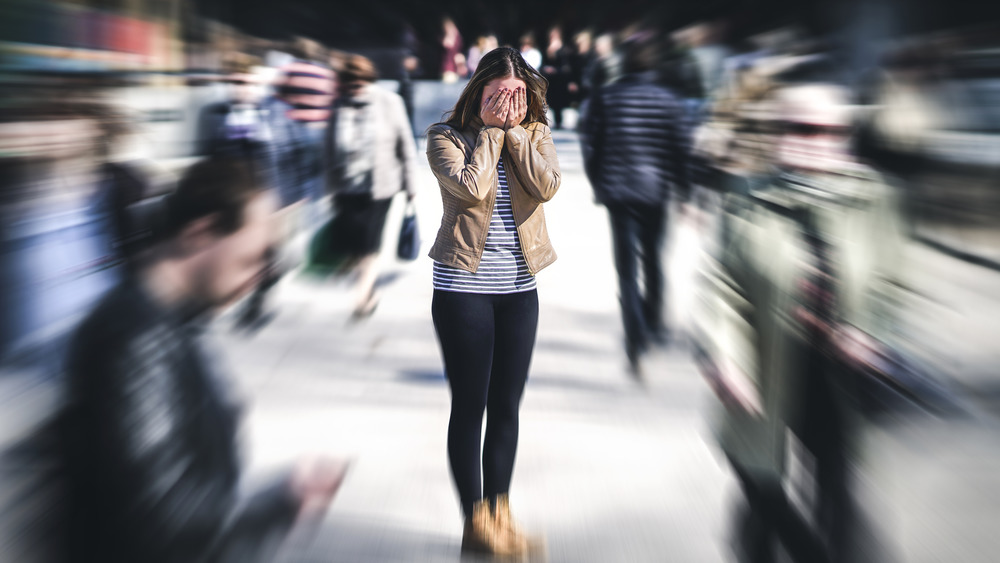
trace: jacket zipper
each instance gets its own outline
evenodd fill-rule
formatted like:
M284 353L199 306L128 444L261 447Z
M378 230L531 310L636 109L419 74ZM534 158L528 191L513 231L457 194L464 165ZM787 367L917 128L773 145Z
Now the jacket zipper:
M494 208L499 187L499 179L498 174L494 174L495 180L489 207L489 211L486 217L485 231L482 237L482 241L479 246L477 254L476 271L477 273L483 256L490 226L492 221L492 213Z
M527 253L525 252L522 240L523 240L521 229L522 222L518 220L517 211L517 207L514 203L514 197L511 191L510 195L511 199L511 207L515 222L518 236L518 244L521 249L523 255L530 275L535 276L535 271L531 264ZM507 174L508 182L508 189L510 193L511 178L518 174L512 166L509 173L508 170L508 166L505 164L505 173ZM506 152L505 149L502 149L501 156ZM520 178L516 178L519 183L523 183ZM512 162L509 158L507 162Z

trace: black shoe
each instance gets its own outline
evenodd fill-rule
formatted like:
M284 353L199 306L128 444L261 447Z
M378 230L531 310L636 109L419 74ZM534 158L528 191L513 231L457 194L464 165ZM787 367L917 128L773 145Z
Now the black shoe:
M626 345L626 354L629 366L629 375L637 381L641 381L643 376L642 372L641 359L645 351L642 345L630 343Z
M649 338L654 344L660 347L668 347L670 344L672 339L670 330L664 327L658 327L660 328L650 330Z

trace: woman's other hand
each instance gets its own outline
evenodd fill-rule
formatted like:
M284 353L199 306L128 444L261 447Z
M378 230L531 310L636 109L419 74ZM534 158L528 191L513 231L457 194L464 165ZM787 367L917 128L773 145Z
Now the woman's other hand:
M506 123L510 107L510 102L512 91L508 89L504 88L499 90L484 101L480 112L480 116L485 126L504 128Z
M504 126L504 130L520 125L525 118L527 109L526 94L526 88L520 87L513 91L511 98L510 106Z

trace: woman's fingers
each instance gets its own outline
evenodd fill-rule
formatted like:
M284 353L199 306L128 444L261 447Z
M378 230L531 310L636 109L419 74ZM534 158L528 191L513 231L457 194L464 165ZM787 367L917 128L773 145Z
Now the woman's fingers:
M501 89L496 92L493 96L493 102L489 110L496 114L498 110L503 106L506 93L506 89Z

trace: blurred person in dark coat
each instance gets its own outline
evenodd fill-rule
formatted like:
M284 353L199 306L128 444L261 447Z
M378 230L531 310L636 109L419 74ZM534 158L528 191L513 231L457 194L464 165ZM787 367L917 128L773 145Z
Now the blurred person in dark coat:
M668 336L664 318L664 278L660 254L667 223L667 208L673 191L686 196L688 189L688 139L682 102L670 89L659 83L656 69L658 46L650 41L634 41L625 43L625 75L616 82L598 89L592 97L581 133L586 172L598 202L606 207L610 217L623 320L626 339L626 352L633 375L639 376L640 358L652 341L666 342ZM644 290L640 291L638 269L641 262Z
M264 561L293 524L321 516L343 478L343 467L321 460L306 460L272 486L248 495L242 489L236 438L242 406L211 357L201 334L207 318L251 289L265 266L275 204L244 162L215 159L195 164L166 203L167 236L138 274L110 292L76 330L67 358L67 399L58 424L61 458L66 471L65 561L142 562Z
M563 112L572 102L570 87L572 76L575 51L573 45L566 45L563 41L562 29L557 26L551 29L549 33L549 41L545 54L541 71L549 83L547 103L554 116L554 129L562 129Z

